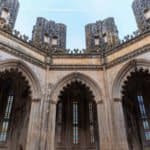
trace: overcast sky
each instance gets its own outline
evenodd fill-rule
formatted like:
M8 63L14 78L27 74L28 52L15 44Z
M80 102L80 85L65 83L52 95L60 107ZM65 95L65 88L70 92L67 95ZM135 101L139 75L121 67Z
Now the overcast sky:
M98 20L102 20L105 18L110 17L114 17L116 23L118 27L119 33L120 38L123 38L125 35L130 34L137 29L131 6L133 0L19 0L20 2L20 7L18 16L15 28L21 32L23 35L24 33L30 37L31 37L33 25L35 24L37 16L38 17L44 17L48 19L49 20L53 20L57 22L58 23L63 23L67 25L67 48L72 48L70 49L78 48L80 49L85 48L85 33L84 26L89 23L95 22Z

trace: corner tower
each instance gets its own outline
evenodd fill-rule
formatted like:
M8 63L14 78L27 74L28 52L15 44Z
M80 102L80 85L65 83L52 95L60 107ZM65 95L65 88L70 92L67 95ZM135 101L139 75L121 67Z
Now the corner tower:
M17 0L1 0L0 3L0 19L1 25L7 25L12 29L14 28L16 20L18 14L19 6L19 1Z
M136 20L138 27L141 31L148 27L149 25L150 27L150 0L134 0L132 6L133 10Z
M88 49L92 49L97 47L101 47L105 44L112 45L119 41L118 32L118 30L116 25L115 24L114 18L110 18L112 17L108 18L102 21L98 21L95 23L88 24L85 26L86 42L86 48Z
M37 45L37 44L41 43L42 44L46 43L50 46L48 47L55 48L60 48L65 49L66 47L66 25L60 23L56 23L53 21L49 21L44 18L40 17L38 17L35 26L33 27L32 38L33 43Z

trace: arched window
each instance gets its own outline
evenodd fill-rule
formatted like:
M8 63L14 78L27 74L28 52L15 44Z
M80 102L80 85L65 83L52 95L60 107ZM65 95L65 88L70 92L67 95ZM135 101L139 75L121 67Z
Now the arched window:
M14 99L14 93L12 92L10 92L7 97L6 101L6 105L4 113L2 116L1 120L1 124L0 128L1 126L0 133L0 142L5 142L7 137L8 129L10 121L10 117L12 110L13 103Z
M56 134L55 139L56 137L56 142L55 144L56 150L61 150L61 149L65 150L70 149L68 150L76 149L80 150L85 149L99 150L98 143L99 139L98 136L97 115L96 103L94 102L94 98L91 91L84 85L81 83L76 81L74 82L73 82L65 88L63 92L61 92L59 99L60 99L57 105L56 126Z
M26 142L26 141L29 117L30 112L31 100L30 94L31 94L30 90L30 86L25 78L22 74L22 73L15 69L10 69L12 70L7 70L4 72L0 72L0 147L2 143L3 146L7 145L8 149L12 149L14 150L19 149L19 144L17 143L21 143L24 147Z
M133 149L140 150L145 150L147 147L149 150L150 146L150 100L149 102L150 96L150 91L149 93L150 85L150 75L148 71L146 69L145 71L141 69L142 70L136 70L130 74L131 75L127 77L127 81L124 82L123 89L123 105L126 123L127 132L129 145L131 150L135 150Z

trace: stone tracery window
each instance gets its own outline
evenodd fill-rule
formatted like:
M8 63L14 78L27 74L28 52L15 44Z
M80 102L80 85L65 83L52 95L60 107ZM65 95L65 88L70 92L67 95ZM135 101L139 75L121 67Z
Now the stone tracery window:
M91 93L87 87L78 82L74 82L67 86L63 92L61 92L60 99L57 105L56 124L56 136L55 134L56 142L55 144L56 150L65 150L69 149L70 150L75 149L82 150L83 148L86 149L98 150L98 135L97 116L96 105L91 94Z
M90 140L91 144L95 143L94 129L94 122L93 113L94 115L93 108L93 104L91 101L89 104L89 118L90 132Z
M19 144L21 144L24 149L27 137L28 122L30 120L28 119L30 114L31 100L30 93L31 95L30 87L27 80L25 78L22 74L22 73L15 69L11 69L3 72L0 72L0 146L7 146L9 150L10 149L14 149L14 150L19 148Z
M143 97L144 96L140 95L138 96L137 97L139 106L141 117L140 116L143 126L144 133L145 137L145 140L149 141L150 139L150 131L149 118L148 118L145 106Z
M13 93L10 93L7 99L7 103L4 115L2 119L2 122L0 134L0 142L5 142L7 137L8 127L9 127L10 117L12 109L14 98L14 97Z
M127 131L129 146L130 146L130 150L138 149L143 150L146 148L150 148L150 104L149 97L150 99L150 94L148 89L150 89L150 75L148 71L146 70L141 69L139 70L135 70L135 72L131 72L130 76L128 76L126 81L124 82L123 89L122 94L123 92L123 105L126 123L126 127Z
M73 101L73 144L78 144L79 136L79 132L78 134L79 131L78 122L79 124L78 119L78 101Z
M62 104L60 101L58 104L58 117L57 121L58 119L57 123L58 137L57 139L58 143L61 143L62 139Z

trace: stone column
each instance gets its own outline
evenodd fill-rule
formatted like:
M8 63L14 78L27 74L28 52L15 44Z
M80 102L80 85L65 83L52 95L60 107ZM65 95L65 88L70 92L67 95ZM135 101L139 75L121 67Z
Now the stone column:
M40 117L40 110L39 112L40 106L40 100L38 99L33 99L31 103L31 107L29 121L28 130L27 137L26 150L35 150L39 149L40 131L40 120L39 115Z
M53 101L50 101L50 106L49 117L48 128L47 143L47 149L45 150L54 150L55 148L55 131L56 117L56 107L57 103Z
M107 116L107 112L106 107L103 101L101 99L97 104L97 109L98 119L99 135L99 149L102 150L113 150L112 147L112 142L111 135L109 127L109 122Z
M127 136L126 134L125 123L123 110L122 103L121 99L115 98L113 104L113 110L114 126L114 130L115 146L115 150L129 150L128 145Z
M46 150L47 140L48 125L49 111L49 103L51 103L47 100L43 100L41 103L40 109L41 115L41 129L40 133L41 131L40 136L40 150Z

